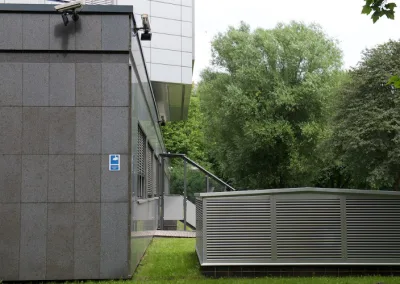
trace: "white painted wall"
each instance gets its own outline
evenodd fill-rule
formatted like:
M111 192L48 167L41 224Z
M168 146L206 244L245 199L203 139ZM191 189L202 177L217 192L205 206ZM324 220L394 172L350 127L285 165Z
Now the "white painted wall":
M153 36L151 42L142 41L146 61L151 80L160 82L188 84L192 84L192 75L194 56L194 0L115 0L117 5L133 5L135 17L138 24L141 24L141 14L149 14Z

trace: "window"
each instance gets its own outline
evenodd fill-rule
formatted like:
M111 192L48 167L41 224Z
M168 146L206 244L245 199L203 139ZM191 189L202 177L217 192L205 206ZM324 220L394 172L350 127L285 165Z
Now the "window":
M154 152L149 143L147 146L147 153L146 157L147 163L147 197L151 198L153 196L154 190Z
M137 161L138 169L138 180L137 193L137 197L140 199L146 198L146 164L145 166L146 158L146 139L145 135L141 129L139 127L138 134L138 146L137 153L138 157Z

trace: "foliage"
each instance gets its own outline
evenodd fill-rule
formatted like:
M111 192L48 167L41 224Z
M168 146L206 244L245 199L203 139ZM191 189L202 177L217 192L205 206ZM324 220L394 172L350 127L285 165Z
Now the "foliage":
M215 157L219 172L240 187L257 188L299 186L309 184L315 177L318 167L315 149L324 136L324 129L329 111L326 107L331 98L332 91L337 87L341 64L341 53L335 41L327 37L318 25L309 25L293 22L288 25L278 24L276 28L271 30L258 29L253 31L243 22L238 28L230 27L226 33L220 34L212 41L213 56L212 67L203 71L198 89L201 100L201 110L204 115L203 127L211 155Z
M398 7L397 6L394 2L389 2L388 4L387 0L363 0L365 1L365 5L364 5L362 10L362 14L366 14L368 15L372 12L371 18L373 22L374 23L382 17L385 16L389 19L395 20L394 19L394 8Z
M341 92L341 101L336 118L333 139L335 147L341 158L360 183L376 189L389 188L398 189L400 182L400 91L387 83L389 74L400 73L400 42L391 41L368 50L363 53L363 58L357 67L350 72L351 81L346 83Z
M205 151L204 138L202 128L199 97L195 95L195 91L194 90L190 100L188 119L184 121L168 122L166 124L162 129L164 139L167 151L171 153L178 153L186 155L192 159L206 165L207 159Z

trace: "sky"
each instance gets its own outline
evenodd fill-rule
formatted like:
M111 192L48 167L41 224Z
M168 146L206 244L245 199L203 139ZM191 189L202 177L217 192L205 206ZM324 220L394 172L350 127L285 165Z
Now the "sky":
M392 39L396 40L400 39L400 4L395 16L395 20L390 20L384 17L374 24L368 15L361 15L361 11L364 4L364 0L246 0L242 1L236 0L196 0L195 15L195 56L194 81L198 83L201 70L210 65L211 53L211 47L210 42L217 33L226 31L229 26L238 26L241 20L248 23L252 29L258 28L273 29L278 22L288 23L293 20L308 23L317 23L321 25L327 35L338 40L344 56L344 67L348 68L356 65L361 58L361 53L365 48L369 48Z

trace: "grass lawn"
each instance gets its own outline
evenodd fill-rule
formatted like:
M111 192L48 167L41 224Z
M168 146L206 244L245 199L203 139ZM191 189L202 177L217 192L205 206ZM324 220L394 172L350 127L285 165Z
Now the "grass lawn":
M289 284L375 284L379 283L386 284L396 284L400 283L400 277L350 277L334 278L326 277L304 278L273 278L241 279L234 278L224 279L207 279L200 274L198 261L195 251L195 239L182 239L160 238L155 238L149 247L146 254L136 272L132 281L125 281L129 283L197 283L205 284L210 283L248 283Z
M184 231L184 223L180 221L177 221L177 230L180 231ZM192 229L188 226L186 226L186 231L192 231Z

